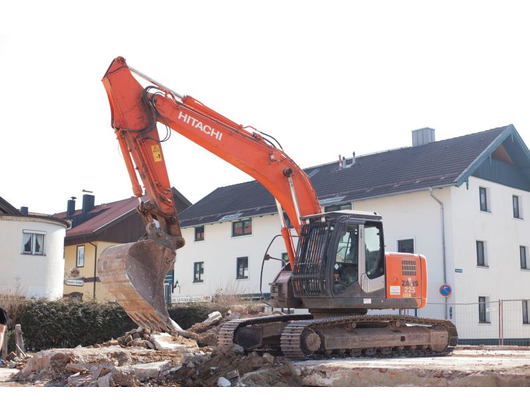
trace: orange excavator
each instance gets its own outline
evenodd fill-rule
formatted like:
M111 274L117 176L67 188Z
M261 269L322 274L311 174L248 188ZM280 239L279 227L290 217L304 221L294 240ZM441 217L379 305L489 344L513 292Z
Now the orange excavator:
M101 281L135 322L149 329L186 334L169 316L164 298L164 277L174 262L177 250L185 245L172 195L162 145L167 138L160 139L157 123L177 132L248 174L263 185L275 198L289 262L271 283L271 306L279 308L305 308L310 313L267 316L227 322L221 327L219 345L239 344L249 351L277 351L292 359L303 359L313 355L345 354L350 355L408 355L447 354L457 343L457 330L451 321L399 315L368 315L369 310L424 308L427 302L427 270L425 257L415 254L385 253L382 218L375 213L352 211L323 212L317 196L307 175L282 149L273 138L252 127L237 124L191 97L181 95L128 66L124 58L118 57L112 62L103 79L111 108L112 122L132 184L134 195L140 199L138 210L146 224L146 236L137 242L110 247L101 254L98 266ZM288 221L293 226L298 238L296 247ZM149 85L144 88L135 77L145 79ZM143 186L148 199L142 202Z

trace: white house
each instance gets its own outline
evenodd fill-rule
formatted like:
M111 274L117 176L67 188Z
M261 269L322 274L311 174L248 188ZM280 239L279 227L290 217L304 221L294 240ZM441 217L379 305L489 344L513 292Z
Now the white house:
M416 252L426 256L428 263L428 307L417 312L421 316L446 318L456 322L461 342L516 343L530 344L530 221L530 151L512 125L441 141L434 141L434 130L429 128L413 131L413 146L364 156L352 157L306 170L325 210L348 209L375 211L383 216L386 251ZM269 284L283 265L281 261L269 260L262 266L264 254L272 238L279 233L279 222L273 197L255 181L217 189L179 215L187 245L178 252L175 274L178 284L173 297L176 301L187 298L199 299L219 293L260 294L269 292ZM268 254L281 260L286 252L280 237L270 247Z
M64 264L64 242L65 234L68 222L50 217L24 214L16 209L4 200L0 198L0 293L11 294L21 294L29 298L38 298L43 297L53 299L61 298L63 294Z

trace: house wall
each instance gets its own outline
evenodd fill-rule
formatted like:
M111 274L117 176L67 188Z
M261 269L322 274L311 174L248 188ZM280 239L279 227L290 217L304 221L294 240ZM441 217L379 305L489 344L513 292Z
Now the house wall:
M278 217L274 214L253 219L253 234L245 237L231 238L232 223L218 223L205 226L205 241L194 242L194 227L183 228L183 232L187 245L178 251L175 271L179 286L175 291L174 297L185 296L213 295L218 291L225 293L259 293L261 265L266 248L273 237L280 232ZM428 301L438 303L437 314L443 317L445 300L439 294L438 290L443 281L443 261L441 231L440 206L426 191L354 202L354 210L375 211L383 216L385 234L386 252L397 252L397 240L414 238L416 252L426 255L428 259L428 274L429 282ZM269 285L283 265L279 261L271 260L265 263L262 289L264 293L269 293ZM236 280L236 259L243 256L249 256L249 280ZM193 262L205 261L204 283L193 283ZM280 258L285 249L282 239L277 237L269 253L273 257ZM450 207L451 197L449 187L442 190L436 190L435 194Z
M194 241L194 227L183 228L183 234L187 245L177 251L177 258L175 266L175 278L179 286L174 290L173 299L177 300L182 297L191 297L212 296L218 293L227 294L251 294L260 293L260 276L263 257L267 247L274 236L280 233L279 219L277 215L265 215L252 219L252 234L247 236L232 237L232 222L226 222L205 225L204 241ZM270 260L265 263L262 289L264 293L269 293L269 285L282 267L282 262L274 260ZM249 279L236 279L236 262L238 257L249 257ZM279 259L285 250L283 240L280 236L274 242L268 254ZM195 262L204 262L204 281L200 283L193 283Z
M83 301L94 299L94 267L102 252L107 248L117 244L112 242L96 241L92 243L97 246L97 257L95 259L96 247L89 243L82 243L65 247L64 286L64 295L69 295L72 293L81 293ZM104 285L100 281L96 281L95 292L95 299L99 301L113 301L115 300L107 291ZM79 246L84 246L85 251L84 266L77 266L77 251ZM73 268L79 270L79 275L72 275ZM97 271L95 276L98 277Z
M20 293L29 298L40 297L55 299L62 297L63 291L63 276L64 264L63 251L66 226L62 223L45 218L10 215L0 215L0 293ZM23 230L44 233L44 255L29 255L23 253Z
M456 308L456 316L461 334L469 336L476 333L482 338L496 338L499 333L499 313L503 314L505 324L520 326L503 332L505 337L528 337L530 333L530 325L522 325L522 306L520 302L505 302L504 311L499 311L499 300L530 299L530 270L521 269L519 251L520 246L530 247L530 225L528 221L530 214L530 194L525 191L513 188L475 177L469 177L469 188L464 184L461 188L452 188L453 204L453 216L454 232L458 232L458 236L454 243L454 266L463 272L454 274L455 280L454 292L458 302L473 304ZM485 297L491 302L487 306L489 322L479 323L478 304L479 295ZM486 245L486 267L477 266L476 241L484 241ZM486 187L491 211L485 212L480 210L479 201L479 187ZM523 219L513 218L512 199L513 194L520 197Z

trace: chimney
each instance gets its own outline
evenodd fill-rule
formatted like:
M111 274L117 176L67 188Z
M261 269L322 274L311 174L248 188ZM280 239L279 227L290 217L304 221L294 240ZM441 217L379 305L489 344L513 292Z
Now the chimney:
M69 217L73 216L73 215L75 212L75 208L76 202L75 204L76 197L71 197L71 198L67 203L67 211L66 216Z
M349 168L355 164L356 160L356 155L354 151L351 158L346 158L339 155L339 170Z
M433 143L435 140L435 130L431 128L425 127L427 128L418 129L412 131L412 143L413 147L424 145L429 143Z
M95 205L95 199L94 195L86 194L83 195L82 211L83 215L85 215L93 209L94 209Z
M21 206L20 211L23 215L27 215L29 214L29 210L28 207L22 207Z

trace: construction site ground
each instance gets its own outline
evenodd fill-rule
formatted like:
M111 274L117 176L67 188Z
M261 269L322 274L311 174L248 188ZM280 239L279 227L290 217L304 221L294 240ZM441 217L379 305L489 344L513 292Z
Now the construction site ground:
M140 329L131 331L123 337L93 346L70 349L52 349L17 358L13 356L6 367L0 368L0 386L5 387L248 387L467 387L507 387L530 386L530 349L526 347L457 347L451 355L438 357L392 358L331 358L300 361L291 361L273 354L244 353L239 346L216 347L217 332L224 321L239 316L233 313L228 318L216 313L202 324L197 324L189 330L190 338L160 334L151 334Z
M354 358L300 361L289 361L278 358L265 359L260 355L214 354L197 373L194 367L199 366L191 361L183 366L180 351L135 350L110 347L103 349L57 349L39 353L33 357L38 363L30 365L29 369L0 368L0 386L112 386L105 378L111 370L117 368L121 373L118 381L114 373L114 386L275 386L360 387L383 386L387 387L412 386L456 387L463 386L530 386L530 350L474 347L457 348L452 356L440 357L379 359L375 358ZM186 380L190 371L194 371L193 376ZM88 366L97 367L93 372Z

